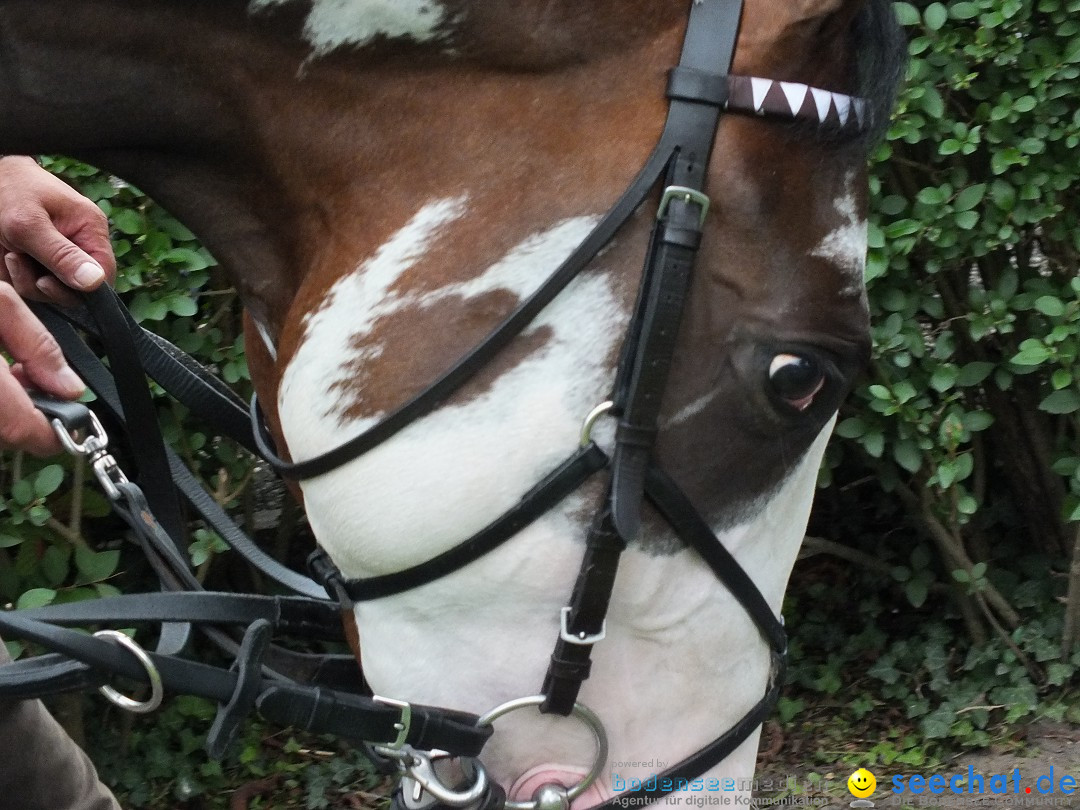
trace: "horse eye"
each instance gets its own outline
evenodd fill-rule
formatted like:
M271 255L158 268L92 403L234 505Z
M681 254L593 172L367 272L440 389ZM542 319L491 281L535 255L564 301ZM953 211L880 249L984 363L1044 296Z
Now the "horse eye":
M798 355L782 353L775 356L769 365L769 381L776 394L800 411L807 409L825 385L825 375L819 363L812 358Z

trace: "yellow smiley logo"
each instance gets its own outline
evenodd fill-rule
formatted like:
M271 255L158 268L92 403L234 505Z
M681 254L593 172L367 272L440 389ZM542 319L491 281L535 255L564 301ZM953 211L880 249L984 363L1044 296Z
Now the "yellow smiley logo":
M874 792L876 788L876 778L870 771L864 768L861 768L851 774L848 780L848 788L850 793L857 798L865 798L871 796Z

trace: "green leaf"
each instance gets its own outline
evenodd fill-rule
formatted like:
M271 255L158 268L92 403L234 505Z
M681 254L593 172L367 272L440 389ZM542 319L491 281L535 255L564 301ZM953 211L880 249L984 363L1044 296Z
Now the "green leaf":
M963 189L958 193L953 203L955 211L966 211L972 209L982 201L985 196L987 188L987 183L980 183Z
M190 317L195 316L198 312L198 306L196 302L192 297L184 295L175 295L169 297L166 302L169 309L176 315L182 317Z
M936 2L929 5L923 13L924 20L928 28L933 31L938 31L944 26L948 19L948 12L943 4Z
M27 591L20 595L16 603L17 609L30 609L47 606L53 602L57 596L57 591L49 588L34 588Z
M979 221L979 212L970 210L958 212L955 217L955 221L958 227L964 230L972 230Z
M33 502L35 498L33 485L31 481L27 479L20 479L13 484L11 490L12 496L19 506L26 506Z
M84 546L76 547L75 556L76 567L81 575L80 584L96 582L107 579L115 573L119 562L120 554L119 550L96 552Z
M957 380L959 373L957 367L951 364L942 364L936 368L931 376L929 383L932 388L942 394L953 387Z
M24 538L2 533L0 533L0 549L11 548L20 544L24 541Z
M915 473L922 465L923 459L922 454L915 442L911 440L901 440L894 445L893 452L894 458L898 464L910 473Z
M125 234L133 236L138 235L144 232L146 225L143 217L138 211L128 208L114 210L112 218L112 224L116 229Z
M1034 339L1026 339L1020 345L1020 351L1009 361L1016 365L1029 366L1039 365L1047 360L1051 354L1050 350L1042 343Z
M38 498L44 498L53 493L59 488L63 481L64 477L64 471L62 467L58 465L49 465L40 470L35 477L33 485L34 491Z
M921 18L918 9L910 3L906 2L893 2L893 9L900 24L904 26L913 26L917 25L921 22Z
M953 19L962 20L973 19L980 13L978 4L974 2L956 2L949 5L949 14Z
M989 362L981 361L974 361L964 365L960 370L957 376L957 384L962 387L967 387L976 385L984 381L994 369L994 364Z
M855 439L863 435L866 431L866 424L861 418L853 417L844 420L838 424L835 431L838 436L848 439Z
M1065 305L1059 298L1049 295L1045 295L1036 299L1034 303L1035 309L1044 314L1051 317L1057 317L1063 315L1066 309Z
M1054 414L1067 414L1080 410L1080 396L1075 389L1069 388L1052 392L1038 404L1039 409Z
M963 427L970 432L977 432L986 429L992 425L994 421L994 417L991 413L984 411L972 411L964 414L961 420Z

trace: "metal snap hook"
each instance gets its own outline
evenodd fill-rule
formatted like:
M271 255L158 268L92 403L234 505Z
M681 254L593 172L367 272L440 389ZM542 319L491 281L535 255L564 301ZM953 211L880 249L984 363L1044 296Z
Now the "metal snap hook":
M470 787L460 790L449 787L444 783L436 770L434 763L438 760L452 758L448 752L437 750L426 752L418 751L407 744L395 749L376 745L375 750L379 753L397 760L399 768L403 775L402 789L405 789L405 780L413 780L413 802L419 802L422 792L426 792L438 802L451 807L471 807L484 797L489 787L489 781L486 771L478 760L471 760L472 768L475 772L475 781Z
M92 634L96 637L108 638L116 641L129 650L142 665L148 677L152 695L145 701L138 701L122 694L110 686L106 685L99 687L99 692L115 705L124 710L138 714L150 713L161 705L164 694L162 678L153 661L144 649L128 636L116 630L102 630Z
M596 713L582 703L575 703L570 714L577 718L592 732L596 746L595 760L592 766L580 781L566 789L565 796L568 801L572 801L582 794L595 782L607 760L608 754L608 740L602 723ZM535 695L509 701L498 706L479 718L477 722L478 727L492 725L494 721L514 711L529 707L537 707L546 701L545 695ZM551 799L548 795L540 796L541 791L530 801L505 801L506 810L542 810L541 803L546 808Z

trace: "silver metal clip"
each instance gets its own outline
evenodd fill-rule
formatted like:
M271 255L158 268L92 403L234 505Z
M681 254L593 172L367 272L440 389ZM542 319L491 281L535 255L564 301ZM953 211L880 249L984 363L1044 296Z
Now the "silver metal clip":
M487 793L489 781L485 770L479 760L469 760L471 769L474 773L472 785L464 789L455 789L447 786L436 770L435 762L456 759L447 752L439 750L426 752L418 751L407 744L397 749L375 746L376 752L396 760L403 777L401 786L404 794L410 798L408 805L418 807L423 805L423 793L425 792L438 802L451 807L465 808L473 806Z
M91 428L86 437L80 442L65 427L60 419L51 419L51 424L65 450L72 455L86 457L97 479L108 497L113 501L121 499L121 493L117 485L129 481L113 457L108 451L109 438L94 411L88 411Z

